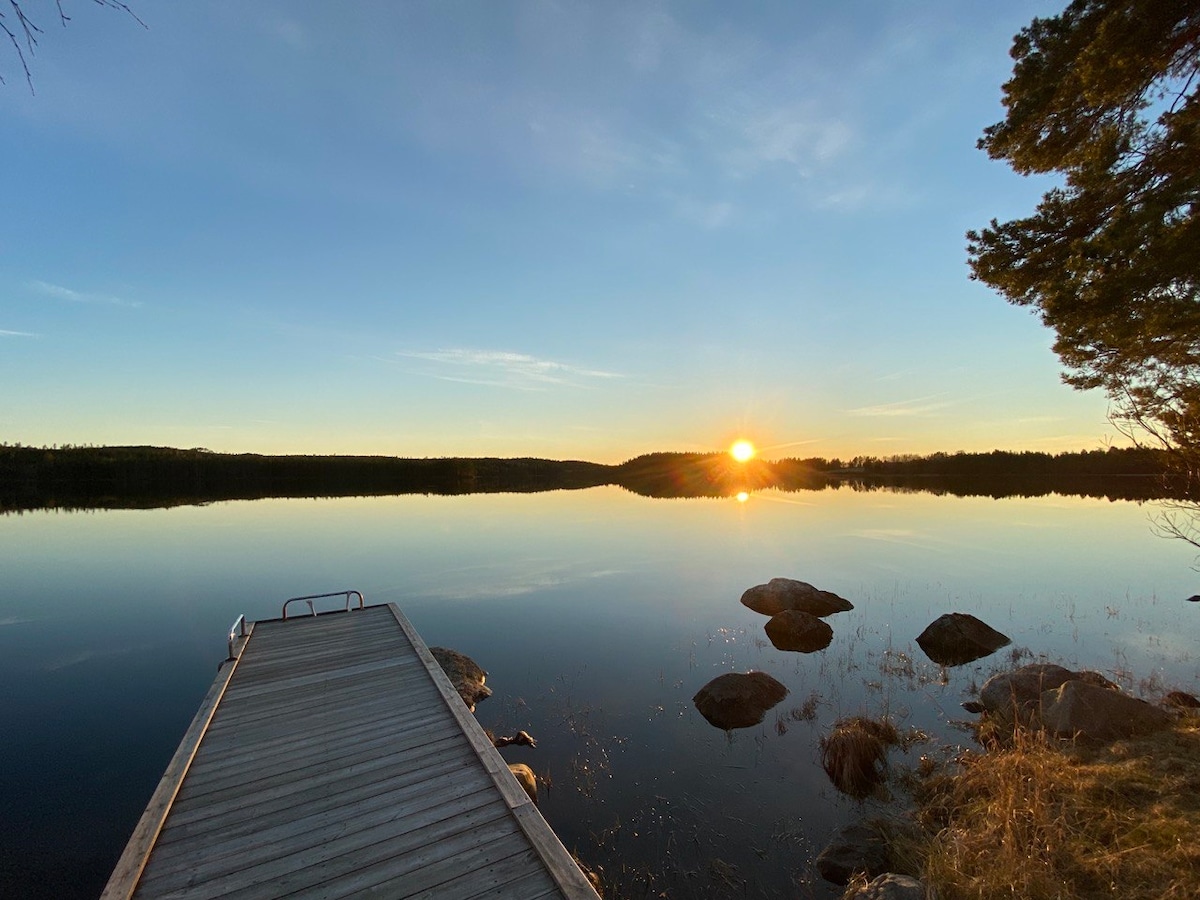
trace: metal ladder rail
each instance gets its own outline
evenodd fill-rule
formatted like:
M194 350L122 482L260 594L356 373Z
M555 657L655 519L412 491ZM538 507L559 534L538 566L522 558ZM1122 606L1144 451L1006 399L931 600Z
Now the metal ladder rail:
M313 600L341 596L345 596L345 611L351 611L352 597L357 597L358 603L356 609L364 609L364 598L362 593L356 590L345 590L290 598L283 603L281 618L286 621L288 617L288 605L294 602L306 602L309 609L309 614L313 616L319 615L315 609Z

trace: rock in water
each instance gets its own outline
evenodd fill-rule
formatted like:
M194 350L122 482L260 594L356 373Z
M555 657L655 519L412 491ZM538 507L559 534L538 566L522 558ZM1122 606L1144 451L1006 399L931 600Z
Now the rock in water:
M1190 694L1180 691L1171 691L1165 695L1162 702L1165 707L1183 710L1191 710L1200 709L1200 699Z
M487 673L469 657L451 649L439 647L431 647L430 652L449 679L470 711L474 712L476 703L492 695L492 691L484 684Z
M815 860L815 867L825 880L837 885L846 885L855 873L864 873L869 879L888 872L890 864L886 841L880 830L867 823L854 823L839 829Z
M1049 730L1062 737L1080 737L1087 740L1108 741L1148 734L1167 727L1173 719L1167 712L1147 702L1111 689L1079 680L1069 680L1056 689L1044 692L1041 699L1041 720Z
M508 764L508 768L535 804L537 803L537 779L535 774L529 766L524 764L517 763L515 764Z
M766 634L776 648L783 651L810 652L821 650L829 646L833 637L833 630L828 624L815 616L798 610L785 610L772 617L765 626Z
M819 617L853 609L853 604L836 594L818 589L808 583L786 578L774 578L768 583L755 586L746 590L741 597L741 603L754 611L773 617L784 610L797 610Z
M1011 643L1010 639L972 615L960 613L949 613L941 616L927 627L916 639L917 643L931 660L940 665L952 666L964 664L982 658Z
M746 674L730 673L719 676L700 689L693 698L696 708L709 723L719 728L727 729L750 727L761 722L768 710L780 702L788 693L787 688L773 677L761 672L751 672Z

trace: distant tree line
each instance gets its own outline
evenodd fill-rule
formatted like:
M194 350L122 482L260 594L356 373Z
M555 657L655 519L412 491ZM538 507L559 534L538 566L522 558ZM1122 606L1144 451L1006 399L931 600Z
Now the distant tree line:
M761 490L808 491L847 487L857 490L897 490L1002 497L1060 493L1134 500L1187 499L1186 486L1171 483L1162 451L1132 448L1052 454L1034 452L938 453L927 456L855 457L848 460L819 458L737 462L725 453L651 453L615 465L530 458L406 458L367 456L221 454L198 448L65 446L42 448L0 444L0 512L45 508L74 509L162 507L239 499L515 492L531 492L615 485L648 497L720 497Z
M985 453L936 453L924 456L908 454L885 457L857 456L845 462L838 459L827 461L818 459L798 461L805 465L825 472L836 471L892 476L929 476L974 477L984 475L998 475L1043 478L1098 476L1163 475L1167 470L1166 454L1154 449L1134 447L1052 454L1034 451L1007 451L995 450Z
M322 497L421 493L454 494L497 492L523 492L586 487L605 482L606 467L584 462L563 462L535 459L442 458L407 459L379 456L344 456L221 454L199 448L190 450L153 447L82 447L40 448L0 445L0 510L52 507L81 508L168 506L236 499L259 499L271 497Z

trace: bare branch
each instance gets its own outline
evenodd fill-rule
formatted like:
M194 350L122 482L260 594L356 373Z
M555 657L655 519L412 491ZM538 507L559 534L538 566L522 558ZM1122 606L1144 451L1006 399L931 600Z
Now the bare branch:
M31 92L34 93L29 59L35 55L39 36L45 33L27 16L18 0L6 0L16 24L12 29L5 20L5 13L0 11L0 29L14 48ZM99 6L122 11L144 28L148 27L123 0L92 0ZM62 6L62 0L55 0L59 21L64 28L71 20ZM0 84L7 83L0 74ZM23 35L23 41L17 34Z

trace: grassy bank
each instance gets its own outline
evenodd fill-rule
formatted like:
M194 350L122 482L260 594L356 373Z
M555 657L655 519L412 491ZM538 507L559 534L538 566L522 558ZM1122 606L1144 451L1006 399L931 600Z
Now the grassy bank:
M1200 898L1200 720L1195 715L1180 720L1172 729L1147 737L1091 748L1055 740L1039 732L1020 731L1011 744L981 753L964 752L952 764L916 780L915 793L923 836L912 846L896 848L917 862L926 883L935 887L941 900L1003 898L1031 900L1113 897L1128 899Z

